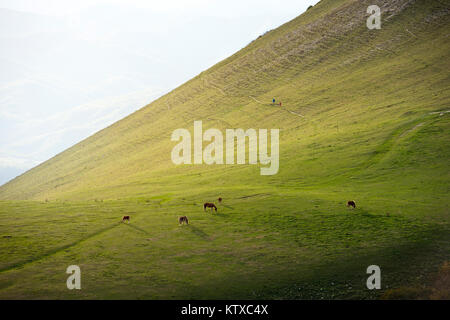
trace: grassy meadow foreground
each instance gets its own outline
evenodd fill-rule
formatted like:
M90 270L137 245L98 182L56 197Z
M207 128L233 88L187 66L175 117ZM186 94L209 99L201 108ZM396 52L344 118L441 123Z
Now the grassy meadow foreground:
M301 16L253 41L248 46L147 106L0 187L0 299L85 299L247 299L448 298L448 262L450 258L449 166L450 148L450 71L449 8L445 1L378 1L382 11L382 30L367 30L366 23L368 1L323 0ZM204 129L251 128L280 128L280 171L274 176L260 176L260 165L173 165L170 156L175 142L170 141L171 133L178 128L192 129L194 120L202 120ZM382 290L366 289L366 268L373 264L381 266ZM81 290L67 290L65 268L74 264L81 267ZM215 213L203 212L203 202L215 202L219 196L224 199ZM189 225L179 226L177 218L188 215ZM358 208L350 209L345 206L347 200L355 200ZM120 222L123 215L131 215L130 223ZM272 96L283 106L271 105Z

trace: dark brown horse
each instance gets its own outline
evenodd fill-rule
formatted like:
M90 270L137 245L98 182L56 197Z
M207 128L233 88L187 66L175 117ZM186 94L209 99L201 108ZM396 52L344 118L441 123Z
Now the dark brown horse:
M222 202L222 198L220 196L218 199L219 204L220 203Z
M179 223L180 225L184 223L189 224L188 222L188 218L186 216L182 216L180 217L179 218Z
M206 208L211 208L211 212L214 208L217 213L217 208L214 203L204 203L204 211L206 211Z
M130 219L130 216L123 216L123 217L122 221L125 222L123 221L128 221L129 223Z
M347 202L347 207L351 207L356 208L356 204L355 201L351 200Z

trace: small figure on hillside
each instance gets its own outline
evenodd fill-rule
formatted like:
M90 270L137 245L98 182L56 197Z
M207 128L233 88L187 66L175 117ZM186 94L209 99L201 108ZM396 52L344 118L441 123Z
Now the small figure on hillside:
M275 104L275 98L272 99L272 104Z
M279 104L280 108L282 105L281 101Z
M220 196L218 199L219 204L220 203L222 202L222 198Z

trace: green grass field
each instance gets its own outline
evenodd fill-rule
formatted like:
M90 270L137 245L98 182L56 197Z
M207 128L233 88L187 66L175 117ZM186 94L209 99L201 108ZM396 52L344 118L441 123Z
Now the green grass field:
M367 30L366 23L369 1L323 0L301 16L251 42L248 46L147 106L4 185L0 189L0 299L332 299L383 299L391 290L414 289L417 297L430 298L423 293L433 289L435 276L441 266L450 259L449 165L450 149L450 80L449 1L379 1L382 8L382 30ZM280 171L274 176L260 176L260 165L173 165L170 156L175 143L170 140L172 130L179 128L193 129L193 120L202 120L204 129L211 128L280 128ZM67 290L65 269L72 264L81 266L82 290ZM382 272L382 290L366 289L366 267L379 264ZM220 196L224 199L216 213L204 212L202 203L215 200ZM190 225L178 226L178 216L188 215ZM356 200L357 209L346 208L346 200ZM272 97L282 101L282 107L270 104ZM131 215L130 223L121 223L122 215Z

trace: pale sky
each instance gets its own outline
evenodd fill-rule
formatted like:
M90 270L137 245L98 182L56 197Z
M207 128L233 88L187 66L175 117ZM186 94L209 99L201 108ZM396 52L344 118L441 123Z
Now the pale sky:
M166 0L162 1L134 0L78 0L74 1L52 0L0 0L0 185L140 108L242 48L268 30L275 28L303 13L309 5L314 5L318 0Z

